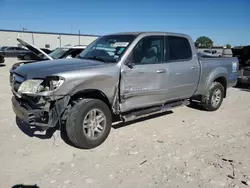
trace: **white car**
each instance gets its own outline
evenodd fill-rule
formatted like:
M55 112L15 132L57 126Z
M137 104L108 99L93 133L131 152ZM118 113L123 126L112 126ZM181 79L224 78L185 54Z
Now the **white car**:
M48 54L43 51L39 48L21 39L17 38L17 40L20 44L28 49L41 58L41 60L47 60L60 59L72 57L73 58L75 57L83 51L86 47L86 45L70 46L59 47L55 49L50 53Z
M59 47L55 49L50 53L48 54L44 52L44 51L37 47L21 39L17 38L17 39L20 44L28 49L38 56L39 60L25 61L20 62L16 63L11 67L10 72L10 79L12 79L13 72L15 69L23 64L35 63L40 61L49 60L59 59L70 58L74 58L82 52L88 46L84 45L70 46Z
M207 56L214 57L221 57L221 54L216 51L218 50L209 49L211 50L203 50L203 52L202 53Z

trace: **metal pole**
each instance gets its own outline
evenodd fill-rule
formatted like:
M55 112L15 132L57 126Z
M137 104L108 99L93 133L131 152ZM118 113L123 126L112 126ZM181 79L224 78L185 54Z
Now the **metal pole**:
M79 31L79 46L80 44L80 29Z
M32 31L32 40L33 46L35 44L34 41L34 36Z
M61 35L59 35L59 42L61 48Z

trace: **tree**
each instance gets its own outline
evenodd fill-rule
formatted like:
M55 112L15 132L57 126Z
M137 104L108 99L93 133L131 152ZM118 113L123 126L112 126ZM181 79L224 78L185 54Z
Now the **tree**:
M226 44L226 48L229 49L231 49L231 45L230 44Z
M211 48L213 45L213 41L208 37L205 36L201 36L197 38L196 43L200 44L199 45L199 47L204 48Z

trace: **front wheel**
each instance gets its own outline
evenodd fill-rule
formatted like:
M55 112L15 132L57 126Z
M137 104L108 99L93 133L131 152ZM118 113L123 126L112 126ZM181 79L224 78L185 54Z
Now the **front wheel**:
M203 109L207 110L208 111L214 111L218 109L221 105L223 101L225 89L224 88L220 83L216 82L214 82L210 87L207 93L207 95L202 97L202 105Z
M91 149L96 147L100 145L105 141L109 134L111 129L112 123L112 119L111 112L108 106L103 102L99 100L95 99L84 99L80 101L73 107L69 113L66 123L66 130L69 140L77 147L85 149Z

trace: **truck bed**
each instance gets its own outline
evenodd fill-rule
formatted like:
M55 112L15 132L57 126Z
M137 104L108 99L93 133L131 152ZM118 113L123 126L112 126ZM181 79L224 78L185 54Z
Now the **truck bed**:
M206 91L207 84L210 84L209 79L214 79L213 76L214 75L218 74L219 71L220 73L221 74L217 76L223 76L227 78L227 87L232 87L236 85L237 78L239 74L239 70L238 69L239 63L237 58L235 57L228 57L208 58L204 58L200 57L199 59L200 65L200 80L198 86L197 93L202 94L204 94L204 91Z

